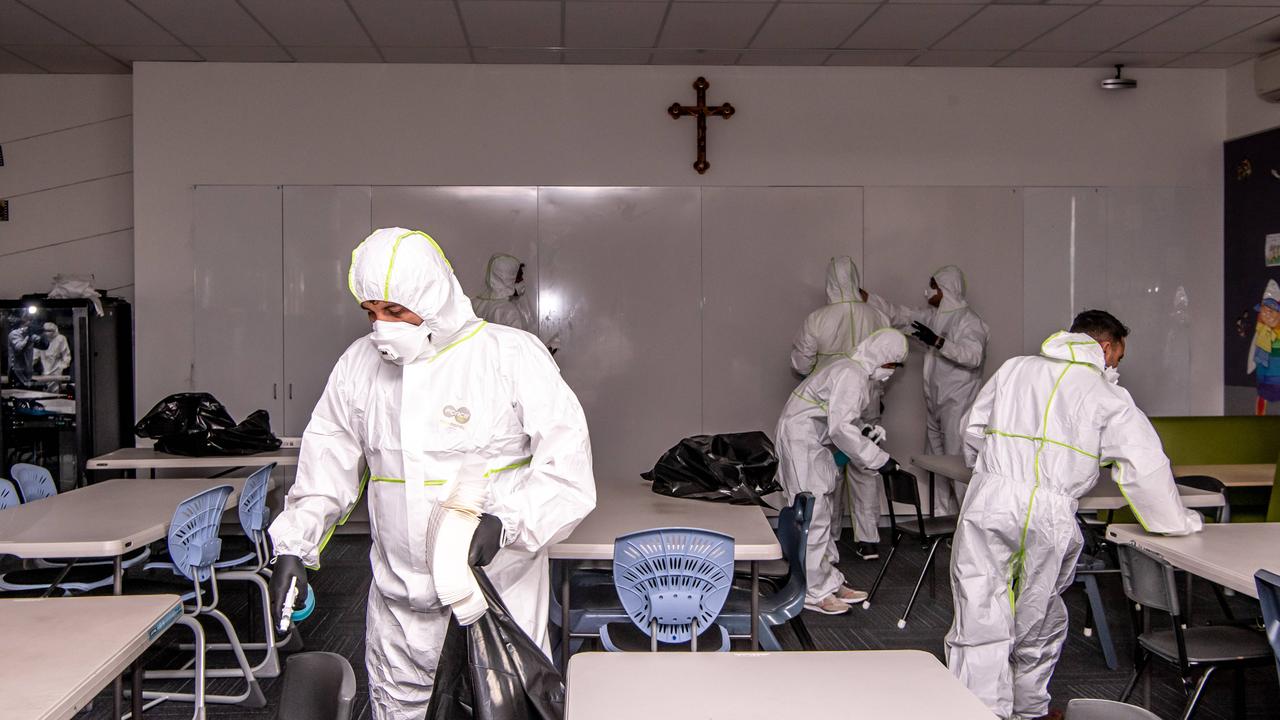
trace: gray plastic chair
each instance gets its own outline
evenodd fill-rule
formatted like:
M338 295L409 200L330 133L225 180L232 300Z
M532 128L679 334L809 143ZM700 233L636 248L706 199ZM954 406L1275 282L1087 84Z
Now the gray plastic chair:
M1110 700L1096 699L1077 699L1070 700L1063 720L1161 720L1157 715L1140 707Z
M305 652L293 655L287 661L284 676L284 683L277 720L350 720L356 688L356 679L351 665L345 657L330 652Z
M1264 570L1258 570L1255 575L1255 583L1259 593L1259 597L1266 633L1276 659L1277 673L1280 677L1280 575Z
M1117 548L1125 595L1143 609L1142 613L1152 610L1165 611L1171 618L1171 629L1140 632L1137 638L1134 671L1120 699L1127 700L1153 657L1176 667L1189 699L1181 716L1185 720L1192 716L1212 675L1219 669L1230 669L1236 672L1235 700L1237 716L1244 716L1244 668L1271 663L1272 651L1263 634L1252 629L1229 625L1185 627L1173 566L1128 544ZM1134 619L1134 627L1139 630L1146 625L1139 614Z

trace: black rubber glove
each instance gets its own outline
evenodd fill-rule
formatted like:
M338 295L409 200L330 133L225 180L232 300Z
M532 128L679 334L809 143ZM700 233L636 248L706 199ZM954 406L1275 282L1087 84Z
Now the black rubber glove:
M307 595L307 571L300 557L292 555L277 555L271 564L272 574L269 583L273 626L279 628L284 612L291 612L296 609L300 609ZM298 591L295 601L297 608L282 608L291 584L291 580L296 577Z
M503 533L503 526L501 520L495 516L483 513L480 518L479 524L473 534L469 549L469 564L473 567L484 567L488 565L501 548L501 541Z
M891 456L882 466L876 469L882 476L888 476L896 472L901 470L900 464L894 459Z
M939 336L929 327L917 321L912 321L913 330L912 335L928 346L937 348L941 347L943 339Z

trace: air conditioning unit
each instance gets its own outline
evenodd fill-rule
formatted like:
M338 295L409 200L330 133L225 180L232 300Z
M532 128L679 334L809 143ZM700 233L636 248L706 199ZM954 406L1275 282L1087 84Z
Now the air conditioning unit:
M1258 96L1269 102L1280 102L1280 50L1274 50L1258 57L1255 61L1254 71L1255 77L1255 86Z

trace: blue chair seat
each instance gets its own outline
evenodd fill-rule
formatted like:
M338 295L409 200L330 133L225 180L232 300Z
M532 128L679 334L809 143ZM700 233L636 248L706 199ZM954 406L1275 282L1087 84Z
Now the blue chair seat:
M61 594L82 593L101 588L110 588L113 583L113 575L111 569L100 566L77 566L71 569L59 584ZM55 581L63 570L57 567L49 567L10 571L0 576L0 590L11 591L34 591L43 592Z

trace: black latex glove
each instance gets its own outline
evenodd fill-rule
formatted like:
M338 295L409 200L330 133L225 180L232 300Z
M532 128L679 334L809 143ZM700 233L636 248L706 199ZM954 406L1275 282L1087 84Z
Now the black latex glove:
M284 612L290 612L301 608L307 593L306 569L301 559L293 555L277 555L271 564L272 572L269 584L273 625L278 629ZM298 593L295 600L296 608L283 609L283 603L291 585L291 581L293 577L297 578Z
M931 328L917 321L912 321L913 330L912 335L928 346L933 347L941 347L942 342L942 338L935 333Z
M503 531L502 521L494 515L482 514L479 524L473 534L469 549L469 564L473 567L484 567L488 565L501 548L501 542Z
M900 465L894 458L890 457L882 466L875 469L884 476L888 476L902 469Z

